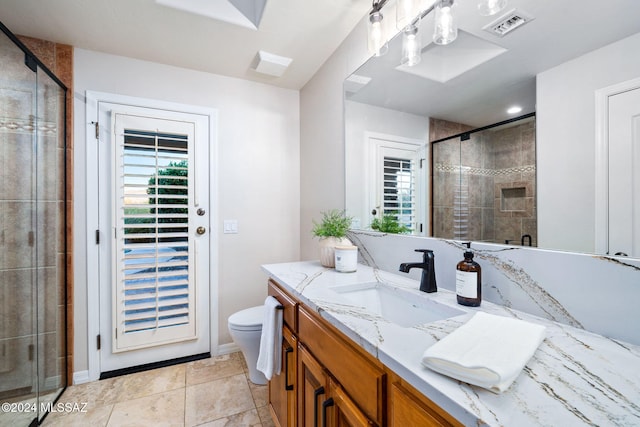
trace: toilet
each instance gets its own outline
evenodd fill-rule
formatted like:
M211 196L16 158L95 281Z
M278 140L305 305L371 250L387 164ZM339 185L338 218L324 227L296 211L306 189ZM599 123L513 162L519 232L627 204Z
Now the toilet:
M258 371L256 366L259 354L263 320L264 316L264 305L254 307L242 310L231 315L228 319L228 329L235 344L239 347L242 352L248 367L250 381L255 384L262 385L267 384L267 379L261 371Z

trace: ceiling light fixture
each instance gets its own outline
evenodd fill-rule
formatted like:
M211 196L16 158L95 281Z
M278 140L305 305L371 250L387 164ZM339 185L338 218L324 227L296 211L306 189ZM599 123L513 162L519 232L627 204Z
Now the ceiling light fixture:
M401 64L408 66L413 66L417 64L421 61L422 48L421 37L417 25L408 25L403 31L402 51Z
M497 13L505 8L507 4L507 0L480 0L477 6L480 15L485 16L489 16L493 15Z
M438 0L435 9L435 24L433 38L433 42L439 45L446 45L454 41L457 37L457 26L452 11L454 4L454 0Z
M375 56L383 56L388 50L388 44L383 22L383 15L381 12L381 8L383 7L387 0L379 0L378 2L374 1L372 5L372 9L369 15L368 24L368 49L371 54Z

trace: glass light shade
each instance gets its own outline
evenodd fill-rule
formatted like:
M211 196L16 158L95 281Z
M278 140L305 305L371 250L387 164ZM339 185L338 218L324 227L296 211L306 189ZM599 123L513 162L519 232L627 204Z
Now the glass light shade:
M454 41L457 37L457 33L458 31L452 11L453 5L453 0L438 0L435 10L435 24L433 38L433 43L440 45L445 45Z
M369 16L368 27L368 49L371 54L375 56L382 56L388 51L388 45L383 23L383 16L381 12L377 11L378 12L371 12Z
M396 7L396 23L397 29L402 30L411 24L414 18L418 15L419 11L419 0L397 0Z
M493 15L505 8L507 4L507 0L481 0L478 4L478 11L480 15L484 16L488 16Z
M406 27L403 33L402 50L401 65L413 66L417 64L421 61L422 46L420 33L417 26L413 26Z

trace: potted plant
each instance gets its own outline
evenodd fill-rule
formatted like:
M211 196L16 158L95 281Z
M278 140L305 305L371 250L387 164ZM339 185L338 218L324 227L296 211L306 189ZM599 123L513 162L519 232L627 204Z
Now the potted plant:
M320 261L323 266L328 267L335 267L335 247L343 245L352 245L351 241L345 236L351 225L352 217L346 215L344 211L333 209L333 210L322 212L322 219L320 223L313 221L314 226L312 230L313 235L320 238L319 244L320 248Z
M398 234L403 234L410 233L411 229L404 224L400 224L395 213L391 214L385 214L380 218L374 218L371 224L371 228L374 230L387 233Z

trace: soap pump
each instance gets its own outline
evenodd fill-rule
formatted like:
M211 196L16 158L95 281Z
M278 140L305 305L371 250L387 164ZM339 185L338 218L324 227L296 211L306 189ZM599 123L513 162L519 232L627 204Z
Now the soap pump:
M470 249L470 242L462 244L467 246L467 250L464 253L464 259L457 264L456 269L456 286L457 302L462 305L476 307L480 305L481 301L481 267L477 262L473 261L474 254Z

